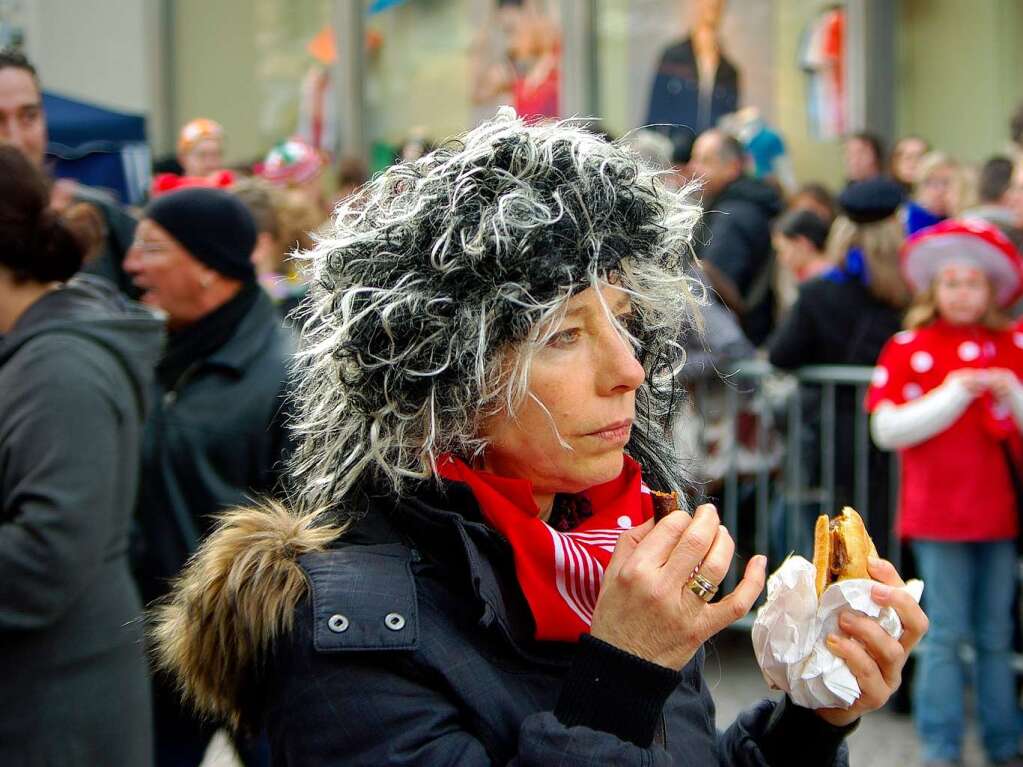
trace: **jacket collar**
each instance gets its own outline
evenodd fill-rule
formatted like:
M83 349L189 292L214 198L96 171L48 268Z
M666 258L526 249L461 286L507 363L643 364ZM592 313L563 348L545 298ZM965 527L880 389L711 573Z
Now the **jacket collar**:
M246 315L229 341L207 358L205 365L223 368L240 376L258 355L264 353L267 345L273 335L280 332L280 321L271 299L261 290L260 294L250 310Z
M521 657L532 663L561 665L567 662L574 649L574 644L564 644L564 658L547 643L542 653L537 651L537 642L533 637L535 626L529 607L515 577L512 551L507 542L483 521L478 505L470 490L459 483L445 482L441 488L427 482L411 497L403 498L395 504L393 498L371 500L369 512L359 524L353 542L399 538L426 560L437 563L453 578L467 586L478 609L478 622L481 628L499 632Z

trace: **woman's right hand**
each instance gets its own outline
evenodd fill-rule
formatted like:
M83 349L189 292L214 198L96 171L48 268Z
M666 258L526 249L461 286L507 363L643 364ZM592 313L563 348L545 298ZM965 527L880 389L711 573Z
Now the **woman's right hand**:
M718 585L725 578L733 557L734 541L723 526L713 505L706 504L697 508L693 517L682 511L675 511L656 524L651 520L621 536L605 573L591 625L591 635L625 651L659 665L679 670L685 666L705 641L746 614L762 591L766 576L766 556L754 556L748 564L744 576L732 593L712 604L706 603L687 586L693 572L698 566L701 576Z

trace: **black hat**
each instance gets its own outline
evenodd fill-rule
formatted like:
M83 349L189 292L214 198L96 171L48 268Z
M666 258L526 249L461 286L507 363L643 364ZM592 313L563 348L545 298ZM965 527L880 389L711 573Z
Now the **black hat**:
M889 178L879 177L863 181L848 184L839 195L838 203L846 217L856 223L865 224L880 221L893 215L904 200L904 192L899 184Z
M190 255L226 277L246 282L255 281L255 272L250 258L257 239L257 229L249 210L237 197L225 191L211 188L196 187L178 190L158 197L146 209L145 216L164 229L188 251Z

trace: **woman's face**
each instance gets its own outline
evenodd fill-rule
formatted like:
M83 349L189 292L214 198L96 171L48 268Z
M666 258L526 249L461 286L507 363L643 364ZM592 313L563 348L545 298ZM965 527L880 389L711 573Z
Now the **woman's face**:
M939 216L947 216L952 215L955 204L955 188L956 176L955 169L949 166L942 166L935 169L919 182L917 193L917 202L932 213Z
M950 265L942 268L935 279L935 299L938 311L943 319L953 325L968 325L978 323L989 307L993 295L988 278L982 270L967 265Z
M598 293L592 287L569 299L566 315L545 347L534 356L529 375L528 395L513 419L503 412L486 420L482 434L491 441L484 458L484 469L498 475L530 480L541 512L548 512L555 493L575 493L617 477L622 471L624 450L635 414L635 392L646 376L628 341L621 337L608 318L600 296L624 325L631 308L628 294L608 284Z
M780 234L775 234L772 239L774 248L780 264L798 278L801 272L808 264L816 254L805 237L790 238Z
M917 167L923 157L927 152L927 144L918 138L910 137L902 140L897 144L893 154L893 172L897 180L904 183L912 184L916 182Z
M185 176L204 177L216 172L223 168L223 149L220 139L214 138L206 138L196 143L188 152L182 154L179 159Z

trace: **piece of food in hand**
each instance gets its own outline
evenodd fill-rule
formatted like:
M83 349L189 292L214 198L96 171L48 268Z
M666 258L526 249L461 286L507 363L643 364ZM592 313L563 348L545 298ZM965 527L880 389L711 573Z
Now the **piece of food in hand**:
M677 492L674 491L667 493L652 490L651 493L653 505L655 522L659 522L662 518L679 509L678 497Z
M867 557L877 557L877 551L867 531L860 515L850 507L846 507L832 520L826 515L819 516L816 523L813 562L816 569L816 589L818 597L833 583L841 580L870 577L867 570Z

